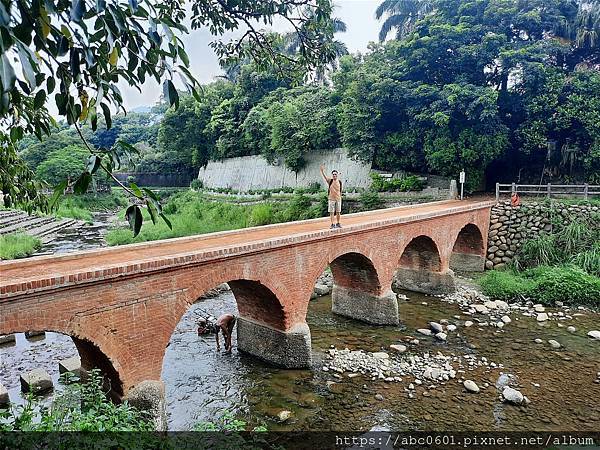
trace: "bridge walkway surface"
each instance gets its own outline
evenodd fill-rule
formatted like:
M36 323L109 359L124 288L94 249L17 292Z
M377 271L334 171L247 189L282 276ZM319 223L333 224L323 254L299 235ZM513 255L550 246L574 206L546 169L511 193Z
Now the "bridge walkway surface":
M491 207L494 203L489 201L465 201L450 200L414 205L409 205L342 216L342 229L329 229L330 219L326 218L270 225L180 238L175 238L72 253L58 256L49 255L25 259L0 262L0 298L13 296L28 292L50 289L56 285L84 282L135 272L164 268L172 264L180 265L186 262L206 261L257 250L313 240L319 240L357 233L365 230L418 221L474 210Z

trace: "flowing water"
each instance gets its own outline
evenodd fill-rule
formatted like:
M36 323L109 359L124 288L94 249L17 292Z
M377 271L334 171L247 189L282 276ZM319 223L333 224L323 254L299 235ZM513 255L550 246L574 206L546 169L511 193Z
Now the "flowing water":
M430 430L451 429L474 430L600 430L600 384L595 383L596 373L600 371L600 342L587 338L586 331L600 328L600 315L591 311L575 316L560 329L555 321L540 325L532 318L512 313L513 321L503 329L461 326L465 319L457 305L445 303L434 297L408 292L409 300L400 302L401 325L397 327L377 327L332 315L330 296L311 301L307 319L311 330L314 363L312 370L284 370L271 367L236 351L231 355L217 353L213 337L198 337L195 331L195 321L200 308L215 315L227 311L236 312L235 300L230 292L199 302L182 318L167 348L162 375L165 386L170 430L188 430L199 422L213 421L228 410L252 426L265 425L271 430L369 430L376 426L398 430ZM407 387L415 378L403 377L403 382L389 383L360 376L354 378L322 371L322 362L330 346L371 351L389 351L389 345L409 337L418 337L420 344L410 346L410 352L421 355L425 352L461 355L472 354L503 365L502 369L482 367L466 373L459 372L456 379L429 388L430 382L417 387L415 398L409 399ZM45 367L56 379L58 375L57 360L77 353L69 337L47 332L45 339L32 342L19 335L16 345L0 347L0 382L8 387L13 401L19 400L18 373L38 367ZM516 387L532 401L529 406L514 406L500 401L496 383L506 378L506 374L516 375ZM416 329L426 327L429 321L443 319L459 324L458 330L450 334L446 343L416 334ZM458 379L462 376L475 381L483 390L477 394L467 394ZM281 424L276 415L284 410L292 412L290 419ZM553 338L563 345L555 351L546 342ZM568 324L577 327L576 334L565 331ZM534 344L536 338L542 339L545 344Z

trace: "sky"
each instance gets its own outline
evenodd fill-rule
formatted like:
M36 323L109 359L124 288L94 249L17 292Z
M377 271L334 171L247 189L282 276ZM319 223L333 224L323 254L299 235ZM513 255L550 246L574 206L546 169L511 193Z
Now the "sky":
M347 32L338 34L337 39L343 41L351 53L366 52L369 42L377 40L380 24L374 17L375 11L381 0L335 0L336 8L334 14L345 22L347 26ZM207 30L191 30L189 35L183 37L186 50L189 56L192 74L202 83L209 83L222 73L218 63L218 59L208 44L215 39ZM148 81L141 87L141 92L135 88L125 85L120 85L124 100L125 108L129 110L143 106L151 106L157 102L160 96L161 90L157 83ZM286 31L273 27L274 31Z

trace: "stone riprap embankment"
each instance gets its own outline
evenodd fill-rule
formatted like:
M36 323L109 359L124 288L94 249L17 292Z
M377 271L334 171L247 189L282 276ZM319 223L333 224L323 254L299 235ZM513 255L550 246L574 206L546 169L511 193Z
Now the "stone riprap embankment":
M512 262L515 255L526 240L535 239L542 233L553 231L553 227L565 225L577 218L588 218L591 214L600 212L600 207L593 205L568 205L557 201L549 202L537 202L525 203L520 206L512 207L510 201L505 201L494 206L491 211L486 264L486 269L499 269Z

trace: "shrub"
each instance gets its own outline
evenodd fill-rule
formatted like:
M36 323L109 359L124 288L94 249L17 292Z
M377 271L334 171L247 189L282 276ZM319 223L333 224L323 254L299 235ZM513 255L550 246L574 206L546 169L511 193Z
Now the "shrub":
M580 268L570 266L554 267L543 267L528 270L525 275L533 280L533 285L529 291L529 295L532 300L548 305L553 305L556 301L560 301L566 304L588 304L592 306L600 306L600 278L588 274Z
M269 224L274 223L275 219L274 213L272 205L268 204L260 204L252 207L248 224L251 226L256 226L265 225Z
M203 184L202 180L197 179L193 179L190 184L190 188L196 191L200 190L204 187Z
M486 273L479 281L483 291L486 295L495 299L509 301L527 295L532 286L530 281L510 271L498 271L494 270Z
M41 247L41 242L39 239L23 233L13 233L0 236L0 259L7 260L29 256Z
M86 383L68 383L64 392L58 393L54 399L51 408L44 407L40 401L33 396L29 396L26 403L18 406L12 404L9 410L0 410L0 431L149 431L153 431L153 425L145 413L138 410L125 403L117 405L109 400L102 388L103 377L98 370L92 370L89 379Z
M376 191L370 190L366 190L360 194L359 199L365 210L372 210L381 208L383 206L383 202L379 195Z

